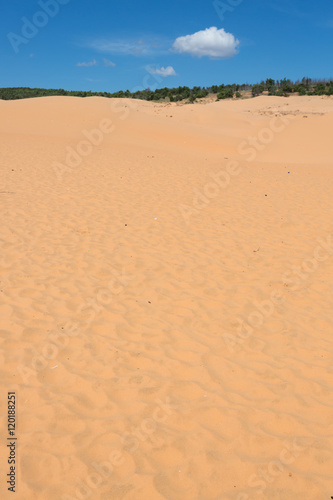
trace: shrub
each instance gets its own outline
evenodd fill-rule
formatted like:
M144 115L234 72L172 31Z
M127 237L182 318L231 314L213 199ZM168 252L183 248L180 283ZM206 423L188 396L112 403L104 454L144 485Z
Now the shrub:
M234 93L232 88L225 88L219 92L217 96L217 100L231 98L233 98Z
M299 95L306 95L306 90L304 85L302 84L298 85L296 85L294 89L294 91L299 93Z
M289 97L288 93L287 92L282 89L284 88L281 88L277 90L275 95L277 96L284 97Z
M321 82L319 83L317 83L314 88L314 94L317 95L325 95L326 91L326 87L325 83Z

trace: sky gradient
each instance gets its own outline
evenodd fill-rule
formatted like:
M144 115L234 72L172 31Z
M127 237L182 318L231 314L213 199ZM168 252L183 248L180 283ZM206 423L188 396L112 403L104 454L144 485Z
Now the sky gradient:
M185 0L170 0L166 2L127 0L116 2L108 0L13 0L3 5L0 20L0 87L17 87L21 86L114 92L120 89L134 91L138 89L200 85L207 86L224 83L253 83L268 78L280 79L285 77L295 79L305 76L316 78L333 78L332 60L333 44L333 3L326 0L229 0L221 1Z

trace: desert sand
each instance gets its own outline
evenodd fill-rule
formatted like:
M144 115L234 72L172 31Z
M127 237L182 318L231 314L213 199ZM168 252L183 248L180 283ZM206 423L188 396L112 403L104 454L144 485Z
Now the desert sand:
M7 392L16 392L15 474L16 500L256 500L326 500L333 495L332 341L333 213L333 98L323 97L265 97L220 102L210 99L190 105L90 98L53 97L20 101L0 101L1 203L0 313L1 409L0 497L14 498L5 479L10 471L8 460Z

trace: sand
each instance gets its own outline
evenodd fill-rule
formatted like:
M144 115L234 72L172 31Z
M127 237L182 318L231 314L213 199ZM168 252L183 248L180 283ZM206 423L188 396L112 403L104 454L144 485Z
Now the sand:
M332 145L333 99L325 97L261 97L254 99L216 102L212 99L187 105L90 98L53 97L0 103L1 203L0 311L1 409L0 497L15 498L5 482L11 445L15 454L15 487L17 500L142 500L325 500L333 495L332 351L333 201ZM16 392L16 441L8 439L7 392Z

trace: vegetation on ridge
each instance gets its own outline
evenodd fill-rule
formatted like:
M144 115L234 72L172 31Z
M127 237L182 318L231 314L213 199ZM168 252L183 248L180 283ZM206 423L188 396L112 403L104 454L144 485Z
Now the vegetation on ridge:
M37 97L50 96L69 96L84 97L99 96L109 98L131 98L152 101L163 101L176 102L186 100L193 103L196 99L204 98L210 94L217 94L217 100L231 98L240 98L246 95L255 97L264 94L280 96L299 95L333 95L333 80L313 80L305 77L300 81L292 82L290 79L276 80L269 78L262 82L251 85L247 84L215 85L206 88L197 86L190 88L186 86L180 86L176 88L164 88L153 90L148 89L131 92L129 90L112 93L106 92L76 91L67 91L63 89L48 89L21 87L13 88L0 88L0 99L5 100L13 100Z

